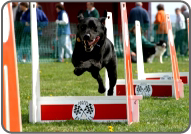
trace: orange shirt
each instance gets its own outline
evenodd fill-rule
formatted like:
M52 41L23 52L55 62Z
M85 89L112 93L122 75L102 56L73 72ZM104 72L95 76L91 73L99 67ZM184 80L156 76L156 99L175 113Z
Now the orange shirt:
M164 10L162 10L158 11L158 13L156 15L156 19L154 23L154 24L158 24L158 31L157 29L156 34L167 34L166 19L165 13Z

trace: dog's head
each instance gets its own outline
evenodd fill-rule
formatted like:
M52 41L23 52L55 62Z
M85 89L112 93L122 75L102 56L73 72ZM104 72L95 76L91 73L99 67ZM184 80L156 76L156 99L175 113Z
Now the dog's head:
M104 14L104 16L98 19L93 17L84 18L83 14L79 12L78 19L79 24L77 26L78 31L77 34L77 41L82 43L86 52L91 52L94 48L96 44L102 45L104 43L100 43L105 40L106 36L106 28L104 24L105 20L107 16L107 11L105 11Z
M166 50L167 44L164 40L159 40L161 41L157 43L156 46L157 47L162 50Z

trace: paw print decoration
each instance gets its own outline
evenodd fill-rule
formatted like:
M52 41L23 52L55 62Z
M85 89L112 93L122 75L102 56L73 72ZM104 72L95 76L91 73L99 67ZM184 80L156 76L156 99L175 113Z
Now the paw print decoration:
M138 85L136 85L135 90L136 95L143 95L145 97L150 97L152 94L152 86L146 83L142 83Z
M72 112L72 116L74 120L92 120L94 117L95 113L95 109L93 104L89 103L87 102L89 101L80 101L76 104L74 104Z

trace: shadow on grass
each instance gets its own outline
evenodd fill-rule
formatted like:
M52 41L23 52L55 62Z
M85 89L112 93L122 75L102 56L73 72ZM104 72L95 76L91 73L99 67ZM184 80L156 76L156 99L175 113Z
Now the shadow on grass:
M176 98L168 97L143 97L143 100L171 100Z
M28 124L29 122L29 114L22 114L22 124Z
M99 125L103 124L106 125L111 126L115 124L115 125L119 124L117 125L123 125L128 123L126 122L100 122L102 123L98 122L94 122L90 120L71 120L73 119L69 120L56 122L49 122L39 123L35 123L36 125L39 124L45 124L43 125L48 124L50 124L59 126L66 125L64 126L68 125L72 125L74 126L83 125L81 124L89 126L94 125ZM28 125L30 123L29 120L29 114L22 114L22 124L24 125Z

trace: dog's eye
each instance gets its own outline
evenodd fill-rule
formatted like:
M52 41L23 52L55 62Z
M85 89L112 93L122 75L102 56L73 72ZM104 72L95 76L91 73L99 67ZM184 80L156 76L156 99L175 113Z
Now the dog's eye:
M86 28L86 26L82 25L81 28L81 29L83 32Z
M97 27L95 27L91 26L93 27L89 27L96 32L97 32Z
M82 31L85 30L85 27L82 26L81 29Z

